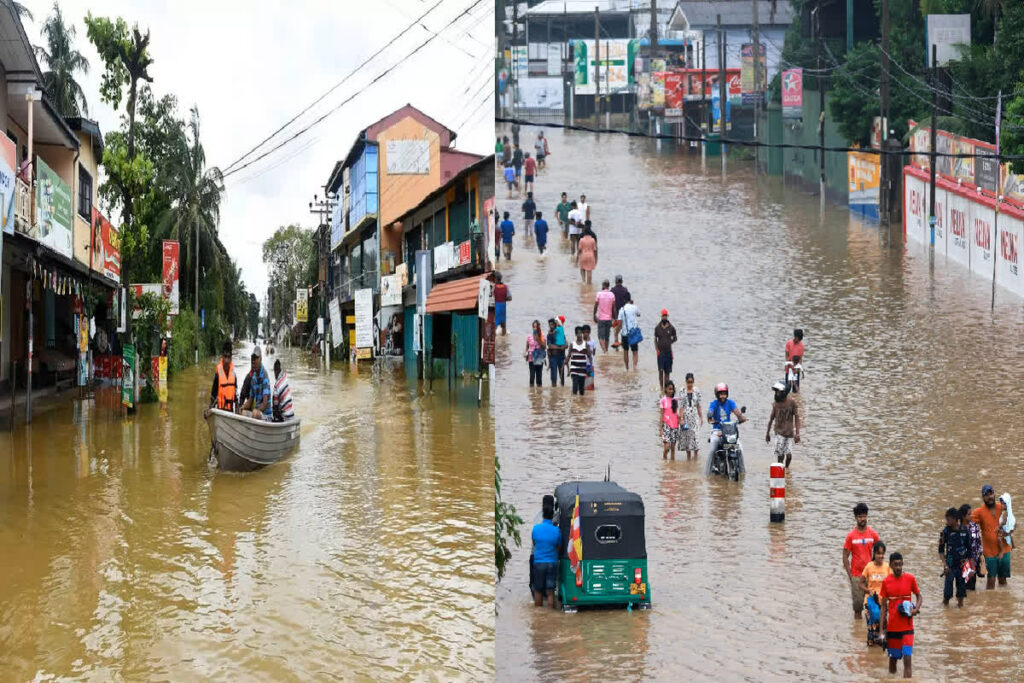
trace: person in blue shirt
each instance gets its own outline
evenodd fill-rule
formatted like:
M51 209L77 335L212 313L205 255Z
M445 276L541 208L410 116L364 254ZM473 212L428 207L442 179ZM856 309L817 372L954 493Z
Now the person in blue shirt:
M564 318L560 316L558 320L552 318L548 320L549 330L547 337L547 344L551 386L555 386L558 380L564 387L565 354L567 347L563 325Z
M734 416L737 423L742 423L747 420L733 399L729 398L728 384L720 383L715 387L715 400L709 403L707 418L712 427L712 434L710 440L710 447L705 465L705 474L710 476L713 457L719 446L721 422L731 421ZM739 448L739 471L744 472L742 448Z
M513 189L518 189L517 181L514 170L510 162L504 166L503 176L507 184L508 192L508 197L512 198Z
M513 237L515 232L514 225L510 218L510 213L506 210L503 215L503 220L500 225L500 227L504 257L508 260L511 258Z
M535 606L543 606L545 595L549 599L552 609L557 607L555 595L557 583L557 572L560 548L562 544L561 531L553 522L554 508L554 497L546 494L542 500L542 521L534 526L531 533L533 544L530 584Z
M252 359L250 393L243 406L243 413L254 418L272 422L272 414L273 408L271 398L271 384L266 370L262 365L262 353L258 344L253 350Z
M542 217L542 212L538 211L536 213L536 219L533 227L537 246L540 254L543 254L546 246L549 227L547 223Z

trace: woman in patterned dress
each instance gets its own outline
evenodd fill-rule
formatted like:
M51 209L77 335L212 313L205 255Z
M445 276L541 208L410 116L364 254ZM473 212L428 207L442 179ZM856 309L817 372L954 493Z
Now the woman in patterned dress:
M698 430L703 424L703 416L701 391L694 386L694 373L687 373L685 377L685 388L680 397L683 410L683 424L680 437L679 448L686 452L687 460L692 456L695 462L698 456Z

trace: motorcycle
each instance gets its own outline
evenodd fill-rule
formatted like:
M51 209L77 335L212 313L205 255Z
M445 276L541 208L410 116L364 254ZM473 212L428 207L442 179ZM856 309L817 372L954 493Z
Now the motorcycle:
M743 468L738 426L737 421L730 420L721 423L712 433L712 438L717 435L719 439L718 447L712 455L709 470L711 474L726 475L731 481L738 481L740 472ZM746 406L740 408L741 413L745 414Z

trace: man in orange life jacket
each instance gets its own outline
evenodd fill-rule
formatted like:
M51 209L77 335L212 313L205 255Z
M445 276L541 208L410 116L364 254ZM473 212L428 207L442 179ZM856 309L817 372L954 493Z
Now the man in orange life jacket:
M217 365L213 379L210 396L210 406L223 410L234 412L236 405L237 379L232 361L232 345L230 340L226 340L222 347L221 362Z

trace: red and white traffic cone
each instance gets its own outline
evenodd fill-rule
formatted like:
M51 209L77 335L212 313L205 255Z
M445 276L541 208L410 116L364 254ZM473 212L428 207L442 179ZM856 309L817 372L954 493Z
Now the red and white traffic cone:
M780 523L785 521L785 466L781 463L774 463L770 465L770 522L775 523Z

